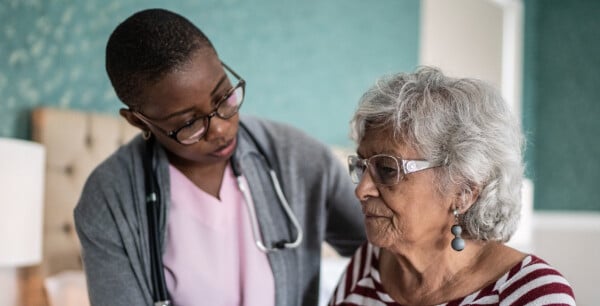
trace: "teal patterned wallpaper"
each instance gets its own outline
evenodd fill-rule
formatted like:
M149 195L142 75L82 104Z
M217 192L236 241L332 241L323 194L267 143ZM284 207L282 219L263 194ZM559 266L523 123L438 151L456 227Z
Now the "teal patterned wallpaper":
M1 37L0 58L0 136L28 138L29 112L32 107L39 105L53 105L66 108L76 108L109 111L114 103L114 96L107 86L107 79L102 75L103 59L100 54L104 44L102 40L114 22L111 17L119 8L115 1L112 5L100 7L102 2L92 2L36 1L32 0L24 1L15 0L0 2Z
M413 70L418 60L419 0L380 0L373 2L354 0L305 0L301 1L281 0L133 1L2 0L0 7L0 137L30 138L29 117L32 108L43 105L116 114L120 104L111 88L104 69L104 49L107 38L117 24L132 13L143 8L162 7L181 13L194 22L211 38L222 58L248 81L247 99L241 112L273 118L290 123L330 144L348 145L348 122L360 95L382 74L402 70Z

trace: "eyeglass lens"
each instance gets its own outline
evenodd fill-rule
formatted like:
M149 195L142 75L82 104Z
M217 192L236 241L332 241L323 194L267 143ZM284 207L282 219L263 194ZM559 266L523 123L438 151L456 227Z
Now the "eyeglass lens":
M364 174L366 168L367 168L371 177L376 184L385 185L393 185L399 182L402 172L398 162L394 157L385 155L376 155L366 159L362 159L356 156L349 156L348 161L350 175L353 182L358 184Z
M222 119L228 119L232 117L237 113L243 101L244 94L244 90L243 86L236 86L224 99L220 101L214 113L210 114L211 115L201 117L194 121L177 132L177 139L184 144L191 144L197 142L206 132L209 126L211 117L216 115Z
M231 118L232 116L236 114L243 99L244 94L244 90L242 86L237 86L228 96L224 97L224 101L220 102L216 110L217 114L220 118L227 119Z

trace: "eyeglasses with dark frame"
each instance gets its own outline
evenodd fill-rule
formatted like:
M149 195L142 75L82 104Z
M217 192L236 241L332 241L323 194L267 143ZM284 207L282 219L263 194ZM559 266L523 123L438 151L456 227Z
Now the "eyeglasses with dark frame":
M359 157L355 155L348 156L348 165L351 178L354 183L358 184L364 175L366 169L368 169L370 176L376 184L384 186L391 186L397 184L408 174L436 167L441 166L425 160L406 160L399 156L395 156L384 154L378 154L365 159Z
M153 120L144 115L140 111L131 110L134 115L144 122L153 126L180 144L185 145L190 145L199 141L207 133L210 126L210 119L215 116L225 120L232 118L239 110L243 102L246 82L234 71L221 61L222 66L232 75L237 79L237 84L230 89L215 105L215 107L208 115L196 117L188 121L182 126L171 131L166 131L155 124Z

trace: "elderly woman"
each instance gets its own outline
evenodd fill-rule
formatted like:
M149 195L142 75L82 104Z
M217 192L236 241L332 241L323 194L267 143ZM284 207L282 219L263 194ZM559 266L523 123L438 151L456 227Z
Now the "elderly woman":
M398 74L381 80L363 96L352 121L353 137L358 144L357 155L348 157L350 174L357 185L355 193L361 203L369 242L356 252L331 298L330 305L545 305L550 304L575 305L574 296L570 285L560 273L534 254L526 254L505 245L517 227L520 208L520 191L523 169L521 152L522 142L519 126L496 91L479 80L449 78L436 68L422 67L412 74Z

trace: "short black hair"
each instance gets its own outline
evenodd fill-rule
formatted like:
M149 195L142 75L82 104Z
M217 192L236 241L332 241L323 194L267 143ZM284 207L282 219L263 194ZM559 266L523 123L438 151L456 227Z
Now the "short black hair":
M106 70L112 85L117 95L122 102L133 108L137 107L142 103L140 99L142 88L160 80L164 76L186 63L196 51L207 49L216 54L214 47L205 34L189 20L178 14L164 9L147 9L133 14L115 28L109 38L106 48Z

